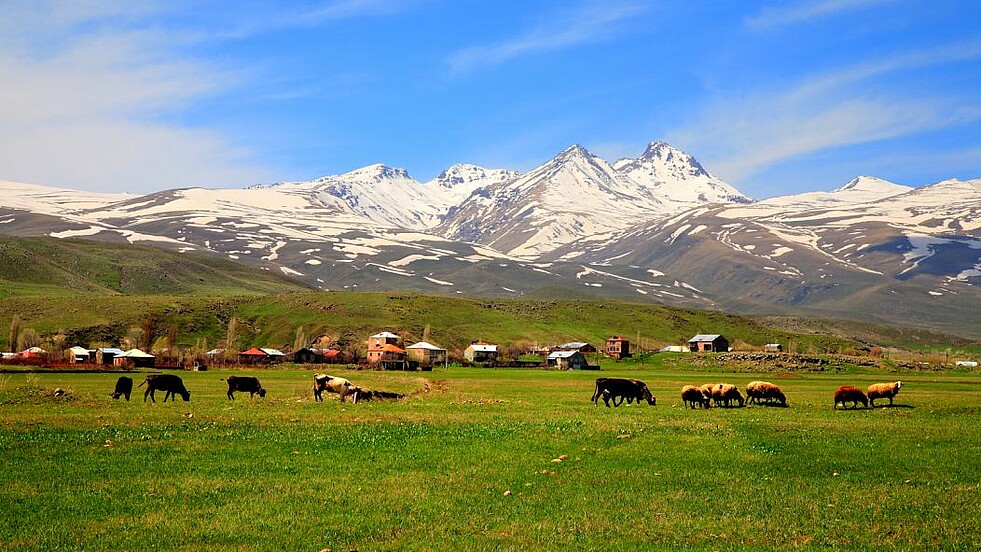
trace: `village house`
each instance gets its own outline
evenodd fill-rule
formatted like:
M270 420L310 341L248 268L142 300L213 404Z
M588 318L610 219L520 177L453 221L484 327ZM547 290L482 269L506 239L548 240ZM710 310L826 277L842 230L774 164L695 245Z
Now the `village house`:
M390 332L385 331L373 335L368 338L368 349L381 349L385 344L397 345L400 338L398 335Z
M370 336L367 341L367 352L366 357L369 364L377 364L381 363L386 369L393 364L404 363L406 359L405 350L398 346L399 336L390 332L385 331Z
M94 357L93 353L87 349L79 346L74 346L66 351L66 360L70 363L87 363Z
M104 347L96 349L95 358L96 356L96 363L100 365L114 365L113 361L114 357L124 353L121 349L115 348Z
M621 359L630 357L630 341L619 336L614 336L606 340L605 346L605 351L607 355L619 361Z
M447 363L447 350L423 341L406 347L406 352L409 360L417 363L424 368Z
M298 350L293 353L293 362L297 363L314 364L336 364L345 362L345 356L342 351L335 349L322 349L305 347Z
M726 338L718 334L699 334L688 340L689 350L692 352L727 352L729 349L729 344Z
M378 367L387 370L404 370L408 368L406 351L398 346L391 344L386 344L379 348L369 350L368 362Z
M265 364L269 363L269 355L262 350L256 347L252 347L244 351L243 351L238 354L238 360L240 364L254 365L259 364Z
M597 351L596 347L586 342L571 342L559 345L558 345L549 352L562 351L577 351L584 354L591 353L596 353Z
M282 352L276 349L270 348L260 348L261 351L265 353L268 357L268 362L273 364L282 362L286 360L286 355Z
M464 358L471 362L488 362L496 360L498 356L498 349L496 344L492 344L481 342L474 342L466 348L464 352Z
M572 369L576 370L583 369L587 369L589 366L588 362L583 354L576 350L568 350L566 351L557 351L550 353L547 359L547 365L556 367L563 370Z
M154 355L145 352L139 349L134 348L117 355L113 356L113 365L118 367L143 368L147 368L154 367L155 363L155 359Z

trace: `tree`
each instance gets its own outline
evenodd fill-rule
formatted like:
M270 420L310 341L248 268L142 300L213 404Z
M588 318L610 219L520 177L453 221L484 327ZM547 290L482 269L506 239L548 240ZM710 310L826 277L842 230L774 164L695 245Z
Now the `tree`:
M145 351L151 349L153 343L156 338L158 319L157 314L149 313L146 317L142 326L142 340L139 346L141 346Z
M15 314L12 319L9 330L7 343L10 350L16 349L18 345L18 340L20 333L21 320L19 315Z
M42 336L33 328L25 328L19 332L16 350L21 351L34 347L39 347L42 342Z
M141 347L144 340L144 331L142 327L133 326L128 329L126 336L123 337L122 342L122 347L127 350Z
M173 324L168 327L168 331L167 335L169 347L168 352L168 356L173 360L178 359L179 354L178 347L178 335L179 329L176 324Z
M237 352L237 342L238 322L236 317L231 317L229 320L227 329L224 355L228 361L234 359Z
M306 346L306 338L304 330L302 326L298 326L296 329L294 342L293 343L293 352L297 351L302 348Z

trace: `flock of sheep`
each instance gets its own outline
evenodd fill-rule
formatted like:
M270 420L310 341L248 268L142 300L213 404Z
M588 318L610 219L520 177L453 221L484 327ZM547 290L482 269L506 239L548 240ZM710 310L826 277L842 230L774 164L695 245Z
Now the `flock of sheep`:
M731 406L737 402L739 406L750 403L774 405L788 407L787 399L780 387L772 383L763 381L752 381L746 385L746 400L735 385L723 383L707 384L700 386L687 385L681 388L681 397L686 407L695 408L699 406L707 408L714 402L715 406ZM846 402L852 402L852 408L857 408L858 403L862 403L866 408L874 406L875 399L888 399L891 406L902 385L901 380L890 383L878 383L870 385L865 393L856 386L847 385L841 386L835 391L833 407L836 409L839 403L846 409Z
M708 408L713 405L731 407L737 404L741 407L751 403L788 407L787 397L779 386L765 381L753 381L747 384L745 397L735 385L726 383L710 383L699 386L686 385L681 388L681 398L686 408ZM614 406L619 406L625 399L628 404L634 400L646 399L649 405L655 405L655 400L644 382L636 379L614 378L597 378L595 390L591 400L596 404L601 397L609 408L611 398ZM833 408L837 409L839 402L844 409L849 401L855 409L861 402L866 408L874 406L875 399L888 399L891 406L902 385L902 381L888 383L878 383L870 385L866 393L854 386L849 385L841 386L835 391Z

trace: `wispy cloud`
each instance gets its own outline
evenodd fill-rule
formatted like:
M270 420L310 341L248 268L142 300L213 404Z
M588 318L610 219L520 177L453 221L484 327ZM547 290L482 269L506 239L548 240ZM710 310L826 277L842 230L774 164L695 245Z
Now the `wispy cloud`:
M450 56L449 63L452 71L459 74L479 67L496 65L519 57L557 50L586 43L593 43L609 39L617 35L617 25L627 19L644 11L646 6L634 3L611 4L607 3L593 3L582 6L573 12L561 14L552 14L547 21L540 24L519 36L495 43L462 49Z
M0 88L0 178L109 191L158 189L173 186L249 183L267 179L269 173L255 163L241 146L215 130L192 128L180 122L180 114L189 107L239 86L242 72L188 55L185 37L148 24L150 14L157 15L157 7L120 8L121 3L92 0L82 10L76 2L14 3L11 12L14 21L1 24L0 72L8 86Z
M418 1L404 0L337 0L316 5L306 9L285 16L279 20L280 25L295 26L317 26L329 21L365 17L387 16L399 13L418 3Z
M877 79L901 71L913 71L937 65L981 58L981 41L908 54L847 68L837 73L815 76L781 90L756 91L742 95L716 98L703 108L693 121L669 133L672 141L696 151L723 177L733 180L744 179L778 162L798 156L828 149L912 135L981 121L981 103L942 90L905 92L900 86L891 92L871 92Z
M898 0L807 0L788 5L772 6L765 7L756 15L746 19L746 24L752 28L763 29L779 27L831 16L844 12L856 10L883 4L893 3Z

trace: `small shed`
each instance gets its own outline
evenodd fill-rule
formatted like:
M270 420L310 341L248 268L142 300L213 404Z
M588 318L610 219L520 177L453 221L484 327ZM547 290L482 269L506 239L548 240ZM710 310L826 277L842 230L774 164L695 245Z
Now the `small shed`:
M618 361L631 356L630 349L630 341L619 336L614 336L607 339L605 345L605 353Z
M699 334L688 340L689 350L692 352L727 352L729 348L729 344L727 340L724 336L717 334Z
M550 353L547 359L547 365L557 367L564 370L569 369L584 369L588 366L588 362L583 354L575 349L571 351L557 351Z
M142 368L149 367L153 367L155 363L155 359L154 355L145 352L139 349L131 349L113 357L113 366L128 367L138 367Z
M446 364L447 360L447 350L423 341L406 347L406 352L409 360L418 362L420 366L425 367L441 364Z
M783 350L782 344L778 343L768 343L764 345L764 352L782 352Z
M492 344L479 342L474 342L465 349L464 356L469 362L487 362L496 360L498 356L498 349L496 344Z

